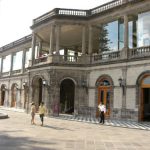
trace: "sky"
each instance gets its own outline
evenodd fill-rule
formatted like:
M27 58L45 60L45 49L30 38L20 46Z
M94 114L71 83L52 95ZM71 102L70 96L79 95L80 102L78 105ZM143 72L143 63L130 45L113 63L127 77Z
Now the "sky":
M50 11L55 8L61 8L80 9L91 9L105 3L112 1L113 0L0 0L0 47L1 47L12 42L32 33L30 27L32 24L32 20Z

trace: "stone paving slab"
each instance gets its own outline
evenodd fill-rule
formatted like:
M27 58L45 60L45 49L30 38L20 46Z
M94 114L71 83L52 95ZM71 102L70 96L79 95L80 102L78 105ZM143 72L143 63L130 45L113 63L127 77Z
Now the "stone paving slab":
M45 123L43 127L40 126L40 120L39 115L36 115L36 125L30 125L31 118L30 114L20 112L8 111L4 110L9 116L9 118L0 120L0 150L142 150L149 150L150 146L150 131L145 130L133 129L109 126L105 125L96 124L60 119L45 117Z

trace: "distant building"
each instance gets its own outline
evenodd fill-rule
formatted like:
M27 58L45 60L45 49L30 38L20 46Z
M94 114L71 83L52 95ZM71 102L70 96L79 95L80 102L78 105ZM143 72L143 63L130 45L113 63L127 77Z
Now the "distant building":
M24 109L29 111L31 101L35 101L37 109L41 101L44 101L49 111L49 115L54 115L60 113L96 117L98 113L97 105L102 101L106 106L107 110L106 117L140 121L145 121L150 120L150 0L116 0L89 10L65 9L57 8L33 20L32 28L32 34L24 37L0 48L0 105L7 107L12 107Z

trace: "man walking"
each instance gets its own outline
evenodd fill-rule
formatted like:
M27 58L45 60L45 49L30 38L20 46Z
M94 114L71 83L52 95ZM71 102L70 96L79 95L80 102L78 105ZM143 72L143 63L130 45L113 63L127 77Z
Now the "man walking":
M45 105L44 107L44 102L41 102L40 106L39 107L39 113L42 124L40 125L43 126L44 121L44 117L47 111Z

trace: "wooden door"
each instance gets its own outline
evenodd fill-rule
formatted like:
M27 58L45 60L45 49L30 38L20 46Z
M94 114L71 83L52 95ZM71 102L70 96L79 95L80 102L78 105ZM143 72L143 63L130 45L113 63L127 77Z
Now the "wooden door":
M141 92L141 97L139 111L139 120L142 121L146 121L150 119L149 115L150 113L150 108L149 110L150 106L150 75L148 74L149 75L145 75L141 82L141 87L140 92L141 90L140 94Z
M98 90L98 105L101 101L106 107L106 115L105 113L106 117L108 117L110 116L110 98L111 88L106 86L100 86Z

